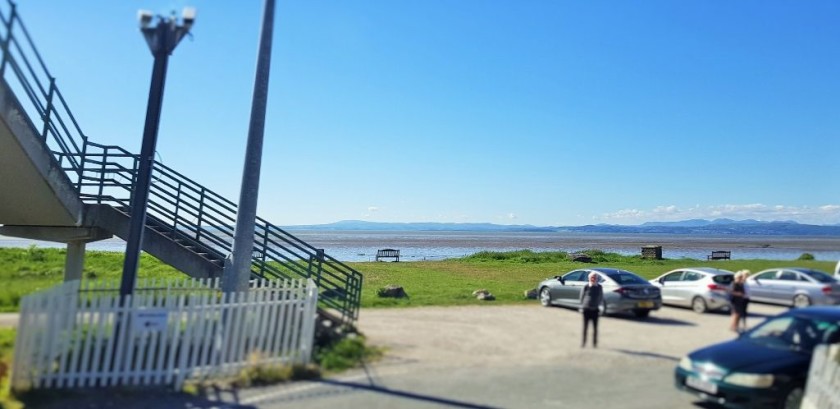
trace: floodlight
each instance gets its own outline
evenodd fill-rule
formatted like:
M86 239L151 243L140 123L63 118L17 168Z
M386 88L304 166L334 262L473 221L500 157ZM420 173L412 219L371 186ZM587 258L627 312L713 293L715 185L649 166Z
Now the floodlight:
M138 20L141 28L145 28L149 26L153 18L153 14L151 11L147 10L139 10L137 16L138 16Z
M193 7L184 7L182 12L183 24L185 28L189 29L194 23L196 16L196 9Z

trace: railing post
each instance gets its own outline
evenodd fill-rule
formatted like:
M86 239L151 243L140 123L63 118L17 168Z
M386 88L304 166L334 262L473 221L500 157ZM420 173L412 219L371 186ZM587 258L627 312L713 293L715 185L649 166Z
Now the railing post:
M100 160L99 183L98 191L97 204L102 204L103 199L104 197L105 177L107 169L106 165L108 158L109 147L108 149L107 147L102 149L102 152Z
M82 147L79 160L78 179L79 177L77 189L80 194L82 193L82 188L86 164L87 156L88 141L86 136L82 135ZM96 200L99 202L99 199Z
M43 123L42 138L46 143L49 130L51 117L51 113L53 109L53 98L55 91L55 78L50 75L50 84L48 93L47 98L44 116L42 119ZM70 154L68 151L68 155Z
M315 257L317 262L317 272L315 275L315 284L320 288L320 281L322 270L322 264L325 258L325 253L324 249L316 249ZM310 270L310 277L312 272Z
M177 185L177 189L175 201L175 206L173 219L173 223L171 236L174 240L176 237L179 216L179 212L181 205L181 194L183 187L183 183L179 180Z
M10 1L9 1L11 8L9 19L6 25L6 36L3 40L2 45L3 57L1 62L0 60L0 78L4 78L5 70L9 56L9 45L11 41L12 34L13 24L17 17L16 10L16 4Z
M198 215L197 214L198 219L196 223L195 236L195 240L200 242L203 217L205 200L206 196L206 189L203 187L201 188L199 204Z

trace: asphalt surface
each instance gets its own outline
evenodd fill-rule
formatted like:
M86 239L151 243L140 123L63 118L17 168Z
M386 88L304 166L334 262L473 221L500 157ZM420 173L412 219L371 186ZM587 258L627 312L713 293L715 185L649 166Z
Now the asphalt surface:
M30 407L59 408L294 408L298 409L373 408L585 408L668 409L712 407L673 387L673 369L684 354L701 346L734 338L735 334L728 330L729 316L725 313L697 314L687 309L665 307L643 320L621 316L601 318L599 348L580 347L581 319L579 312L558 307L481 305L472 307L438 307L399 309L366 309L361 312L359 327L368 338L368 343L386 348L385 357L362 368L324 379L233 391L214 391L205 396L195 397L163 392L143 391L112 396L102 392L74 394L47 405ZM751 304L748 325L755 325L765 317L784 311L783 307Z

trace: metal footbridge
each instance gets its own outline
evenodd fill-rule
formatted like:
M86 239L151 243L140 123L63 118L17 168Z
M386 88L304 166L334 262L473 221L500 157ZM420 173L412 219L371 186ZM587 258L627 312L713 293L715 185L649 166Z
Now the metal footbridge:
M67 243L67 279L81 278L85 243L116 236L127 240L132 209L130 205L138 169L138 155L117 146L98 144L88 139L77 122L18 14L14 3L9 1L0 8L0 155L0 235ZM221 277L226 257L233 245L237 204L160 162L155 162L148 202L142 250L192 277ZM251 264L252 277L273 279L312 278L319 287L319 310L341 324L354 324L358 317L362 279L359 272L261 218L257 218Z

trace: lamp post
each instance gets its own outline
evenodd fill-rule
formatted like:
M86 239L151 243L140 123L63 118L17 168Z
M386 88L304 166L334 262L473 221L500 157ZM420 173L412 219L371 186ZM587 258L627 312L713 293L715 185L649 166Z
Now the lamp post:
M174 16L170 17L157 16L157 25L152 25L154 17L152 13L144 10L138 12L140 27L154 58L154 63L146 114L141 151L138 161L138 168L131 200L131 220L126 248L120 291L122 297L133 293L135 284L146 216L147 204L159 126L166 72L169 56L177 45L189 31L195 21L195 8L184 8L180 23Z

